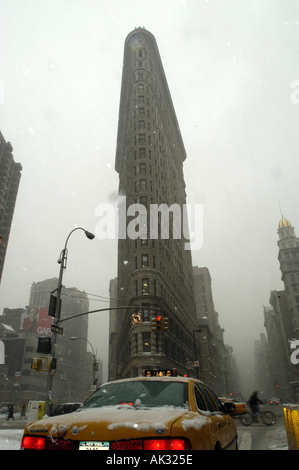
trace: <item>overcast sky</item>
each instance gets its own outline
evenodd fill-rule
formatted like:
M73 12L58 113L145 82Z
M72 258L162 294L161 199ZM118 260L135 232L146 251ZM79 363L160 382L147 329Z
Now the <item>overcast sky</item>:
M288 0L226 0L125 0L0 0L1 59L0 80L4 87L4 103L0 104L0 129L6 140L12 142L15 161L22 164L23 170L0 290L0 309L22 307L28 304L31 283L58 276L57 260L70 231L79 225L94 233L98 219L95 215L96 206L103 203L116 203L119 175L114 171L124 40L135 27L146 27L156 38L187 153L184 170L188 203L203 203L204 219L203 248L192 253L193 265L208 267L212 278L214 301L226 342L233 345L243 376L248 376L249 388L254 388L251 364L254 342L263 330L263 305L268 305L271 290L283 288L278 264L277 229L280 216L278 200L285 217L289 219L299 235L298 192L299 104L292 103L292 83L299 79L298 1ZM69 241L69 257L63 283L68 287L76 287L96 296L109 297L109 280L117 275L117 240L89 240L78 230ZM104 358L107 349L108 313L90 318L90 339ZM108 305L103 300L91 303L91 309Z

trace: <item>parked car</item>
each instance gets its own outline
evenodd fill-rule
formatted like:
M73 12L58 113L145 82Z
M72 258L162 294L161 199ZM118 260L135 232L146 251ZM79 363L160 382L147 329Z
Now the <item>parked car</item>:
M235 411L230 415L233 416L240 415L244 414L249 413L248 407L246 403L244 402L237 402L232 400L225 397L220 397L219 400L223 403L234 403L235 407Z

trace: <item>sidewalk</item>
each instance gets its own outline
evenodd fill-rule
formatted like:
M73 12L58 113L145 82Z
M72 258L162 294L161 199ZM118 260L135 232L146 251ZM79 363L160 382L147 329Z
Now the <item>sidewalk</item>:
M16 413L14 416L14 420L11 419L7 421L6 414L0 414L0 429L24 429L28 422L27 417L25 418L20 419L20 413Z

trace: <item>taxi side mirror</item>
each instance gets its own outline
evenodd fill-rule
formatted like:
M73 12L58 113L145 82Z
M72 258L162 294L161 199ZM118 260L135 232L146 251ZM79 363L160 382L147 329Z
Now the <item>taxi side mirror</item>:
M224 413L228 414L232 414L234 413L236 408L234 403L228 402L226 402L221 405L223 405Z

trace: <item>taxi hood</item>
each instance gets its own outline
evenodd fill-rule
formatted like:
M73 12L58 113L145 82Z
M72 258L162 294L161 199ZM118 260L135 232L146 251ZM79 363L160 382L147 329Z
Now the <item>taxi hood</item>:
M69 414L45 419L30 424L25 430L25 434L39 434L75 440L104 440L111 441L119 439L148 437L153 436L162 435L166 437L171 435L171 428L175 421L189 413L188 409L173 407L162 407L142 409L135 408L128 406L115 406L109 407L83 409Z

